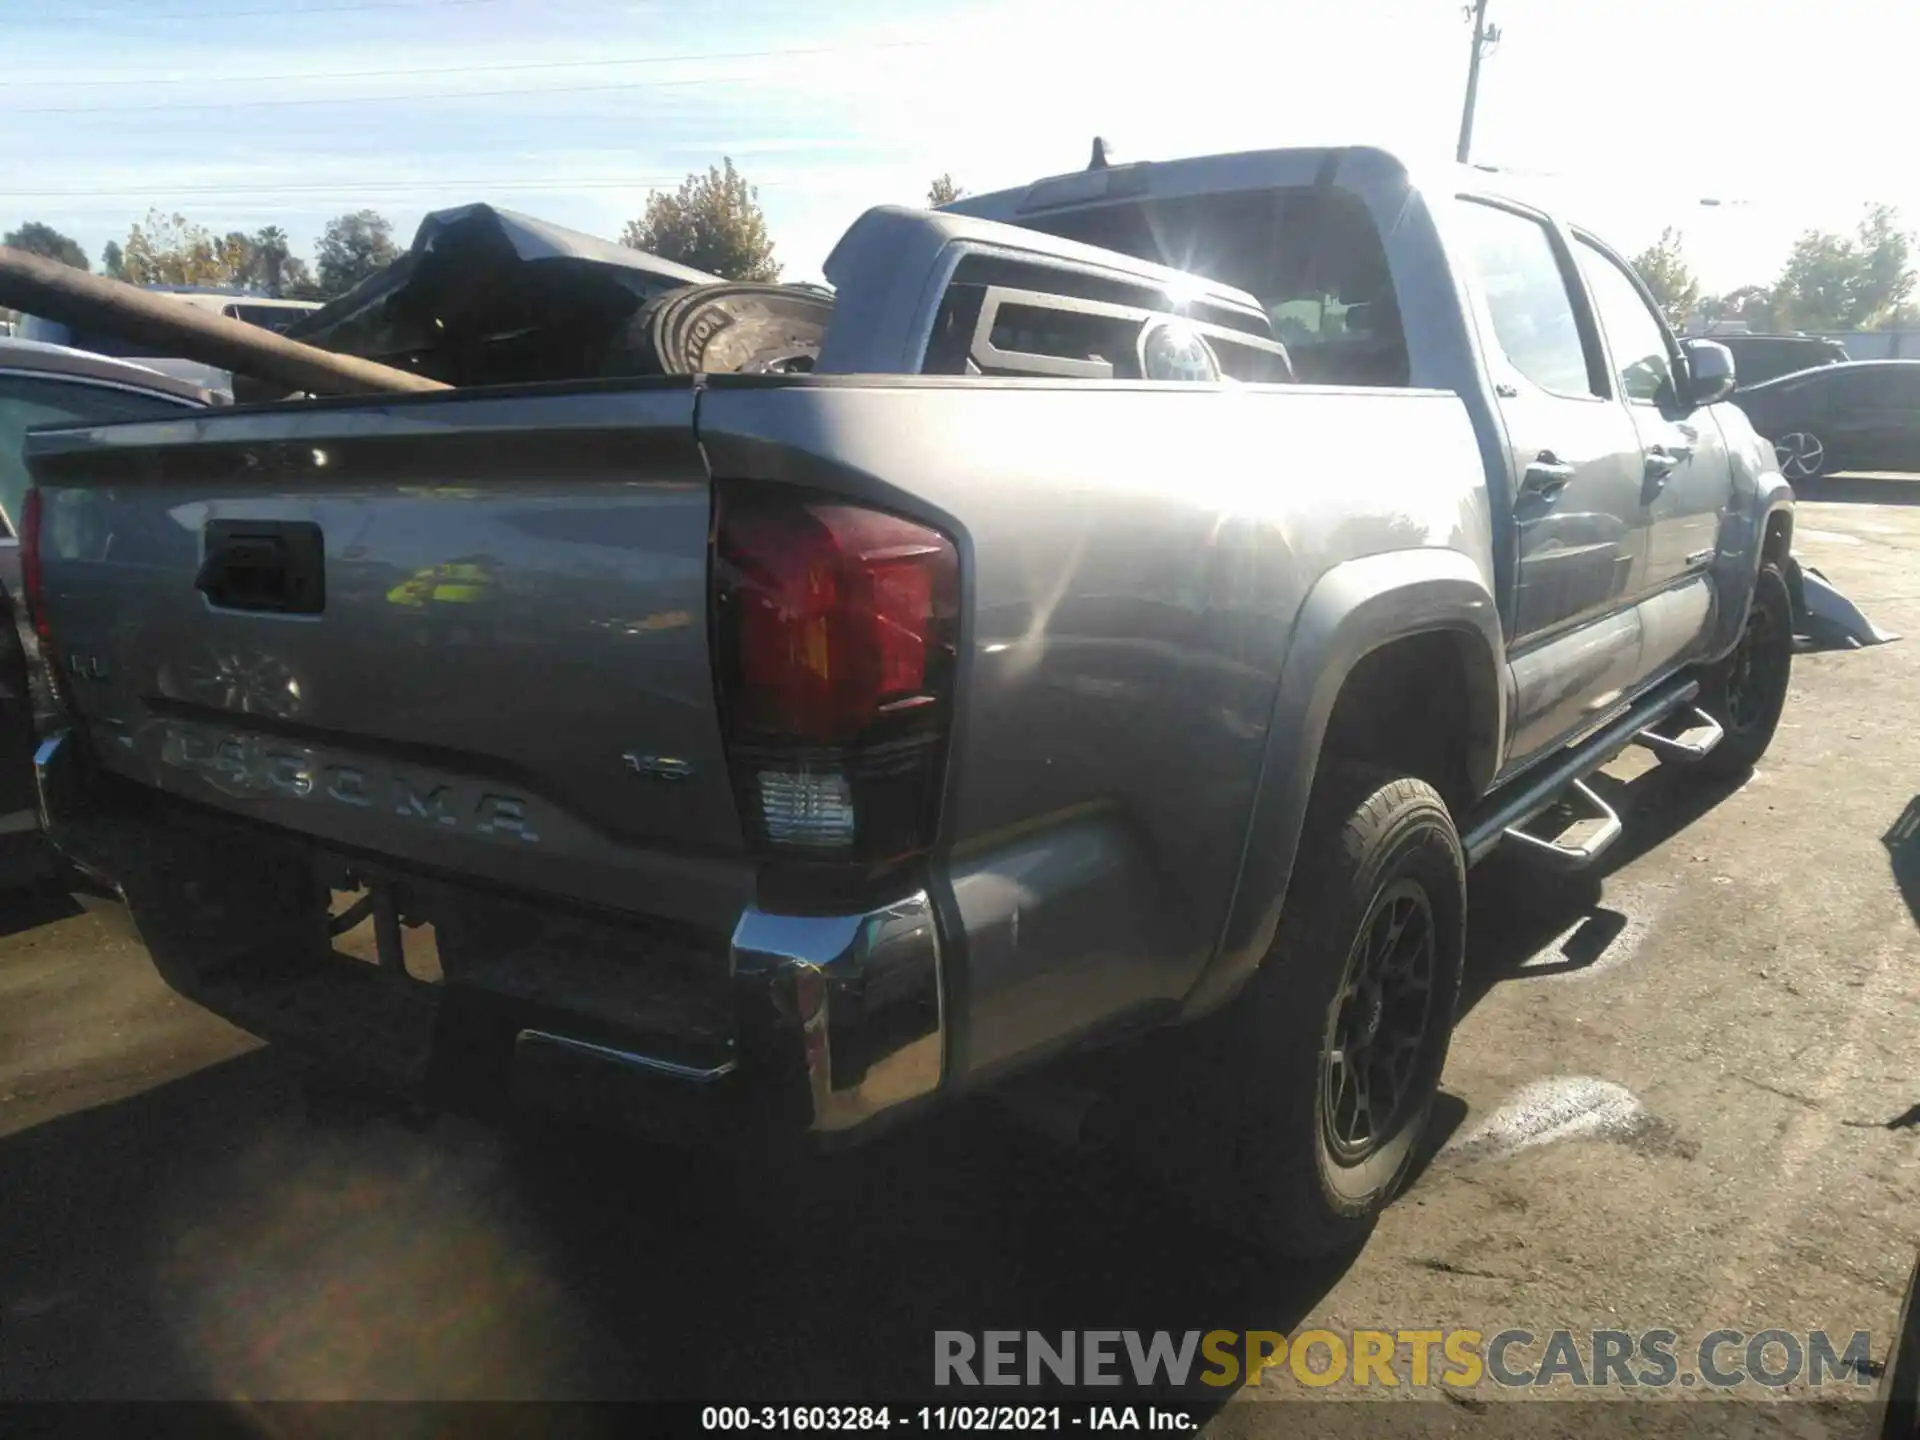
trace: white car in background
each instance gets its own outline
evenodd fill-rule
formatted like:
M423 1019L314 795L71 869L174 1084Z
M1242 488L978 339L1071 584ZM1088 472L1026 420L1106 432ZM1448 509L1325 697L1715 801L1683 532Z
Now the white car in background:
M150 349L112 334L87 331L41 317L22 314L15 329L18 338L132 361L229 399L233 384L230 372L192 360L156 354ZM318 302L255 296L242 291L158 285L143 287L153 292L166 294L186 304L279 332L319 307Z

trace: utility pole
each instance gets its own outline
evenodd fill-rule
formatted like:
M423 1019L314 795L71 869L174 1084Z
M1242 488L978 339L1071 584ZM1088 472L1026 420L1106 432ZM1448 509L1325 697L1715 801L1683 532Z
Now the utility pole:
M1486 21L1488 0L1474 0L1465 12L1473 27L1469 66L1456 155L1458 163L1467 164L1469 160L1481 62L1485 56L1492 53L1500 38L1500 29Z

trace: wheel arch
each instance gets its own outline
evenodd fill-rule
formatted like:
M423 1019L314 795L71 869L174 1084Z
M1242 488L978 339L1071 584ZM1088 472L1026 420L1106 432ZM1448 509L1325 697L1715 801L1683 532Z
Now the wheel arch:
M1236 992L1257 967L1272 943L1297 855L1312 789L1323 761L1332 758L1394 764L1431 780L1451 804L1465 804L1484 791L1501 764L1509 698L1502 636L1492 589L1474 561L1457 551L1426 549L1369 556L1334 567L1316 582L1301 609L1282 669L1238 875L1219 944L1184 1003L1189 1015L1212 1010ZM1443 723L1434 723L1436 697Z
M1715 566L1716 614L1701 658L1708 663L1717 662L1731 652L1745 628L1758 574L1763 564L1776 563L1792 584L1792 544L1795 524L1794 495L1788 482L1775 471L1761 475L1753 490L1734 509L1722 531L1722 540Z

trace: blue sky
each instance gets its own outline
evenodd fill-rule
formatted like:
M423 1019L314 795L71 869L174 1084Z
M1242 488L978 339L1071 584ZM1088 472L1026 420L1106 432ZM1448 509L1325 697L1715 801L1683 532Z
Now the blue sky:
M1096 132L1133 159L1332 140L1378 140L1441 156L1452 151L1467 49L1467 28L1455 0L1083 2L1071 0L177 0L0 0L0 230L36 218L76 236L93 256L155 204L222 231L278 223L305 249L329 216L370 205L390 217L403 243L426 210L480 198L612 238L649 191L728 154L760 191L789 278L814 278L835 237L869 203L919 201L932 174L950 169L968 189L988 189L1079 166ZM1902 79L1920 24L1901 7L1861 0L1769 7L1709 0L1491 0L1506 37L1485 68L1474 158L1557 175L1590 223L1629 250L1676 223L1709 289L1771 279L1799 228L1850 226L1867 199L1890 199L1920 224L1920 183L1900 145L1914 128Z

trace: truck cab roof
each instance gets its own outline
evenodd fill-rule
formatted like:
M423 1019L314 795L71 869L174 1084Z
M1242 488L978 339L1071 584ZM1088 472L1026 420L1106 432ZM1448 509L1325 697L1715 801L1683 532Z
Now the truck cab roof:
M1202 195L1334 185L1357 190L1393 185L1495 196L1573 219L1563 198L1542 193L1554 187L1535 177L1375 144L1297 146L1090 166L1086 169L1043 177L1026 185L964 197L940 208L946 212L1028 225L1048 213L1144 199L1169 200ZM1096 141L1096 162L1105 149Z

